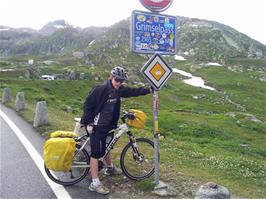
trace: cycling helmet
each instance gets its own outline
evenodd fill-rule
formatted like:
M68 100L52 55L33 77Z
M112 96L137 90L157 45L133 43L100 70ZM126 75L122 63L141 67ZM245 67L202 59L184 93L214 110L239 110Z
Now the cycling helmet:
M116 78L123 80L126 80L127 78L127 74L124 68L120 67L121 66L118 66L114 67L111 71L111 75Z

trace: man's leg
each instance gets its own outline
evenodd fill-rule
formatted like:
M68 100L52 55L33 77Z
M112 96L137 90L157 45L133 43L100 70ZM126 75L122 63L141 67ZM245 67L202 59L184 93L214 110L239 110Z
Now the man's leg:
M103 194L108 194L109 192L109 190L103 186L98 177L98 158L102 157L104 154L104 148L102 148L102 138L100 132L95 132L91 134L91 151L90 166L90 170L92 178L92 182L89 187L90 190L93 191ZM104 143L105 145L105 141L104 139ZM105 137L104 138L105 140Z
M96 159L92 157L90 159L90 170L92 178L93 179L99 178L98 177L98 159Z
M110 151L106 156L105 159L105 163L107 167L104 173L107 175L111 175L110 176L122 174L122 170L119 168L113 165L112 160L112 156Z
M112 162L112 158L111 153L110 151L106 156L105 158L105 162L107 166L113 166Z

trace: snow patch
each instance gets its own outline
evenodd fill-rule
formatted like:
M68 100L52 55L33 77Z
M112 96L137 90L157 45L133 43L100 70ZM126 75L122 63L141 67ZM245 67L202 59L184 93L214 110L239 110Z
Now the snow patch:
M13 69L0 69L0 71L4 72L13 71L15 70Z
M177 60L183 61L186 60L183 56L177 55L175 55L174 59Z
M196 77L194 76L190 73L180 70L176 68L173 68L173 72L176 73L178 73L184 76L189 77L189 79L183 80L183 82L189 85L191 85L195 87L206 88L204 89L212 90L212 91L216 90L215 88L208 86L206 86L204 80L200 77Z
M66 27L67 26L59 25L54 25L54 27L58 29L62 29Z
M223 66L221 64L213 62L210 62L205 65L209 66Z
M96 40L92 40L89 44L90 47L95 41Z

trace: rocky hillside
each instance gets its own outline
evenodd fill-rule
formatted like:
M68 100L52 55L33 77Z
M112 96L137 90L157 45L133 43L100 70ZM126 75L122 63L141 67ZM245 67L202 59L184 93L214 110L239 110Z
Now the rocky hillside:
M130 32L130 18L119 22L107 28L93 27L82 29L77 27L73 27L63 20L50 22L38 31L29 29L13 29L8 27L0 26L0 57L6 57L14 55L25 55L29 54L42 55L51 55L72 53L75 51L81 51L91 53L97 53L101 54L108 49L116 49L117 52L129 54ZM178 21L178 28L179 54L185 56L189 56L194 59L204 61L203 60L225 62L230 58L241 57L262 58L266 56L266 46L226 25L221 24L217 22L204 20L181 17L177 17ZM94 49L90 44L94 40ZM104 57L108 57L107 53Z
M180 51L196 57L199 59L204 60L209 59L211 56L215 61L226 60L229 58L236 57L247 57L260 58L265 57L266 50L266 46L241 33L230 27L216 22L204 20L184 18L179 18L180 26L179 42L180 46Z
M63 20L57 20L59 21L50 22L43 27L39 31L30 29L15 29L8 27L0 26L0 57L8 57L14 55L42 55L40 56L65 54L70 52L77 51L81 50L87 47L90 42L95 39L104 32L106 28L90 27L83 29L76 27L75 28Z

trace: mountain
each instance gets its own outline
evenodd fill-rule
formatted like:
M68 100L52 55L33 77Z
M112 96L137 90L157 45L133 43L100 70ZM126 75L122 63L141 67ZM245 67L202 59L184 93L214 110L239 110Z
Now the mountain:
M55 20L57 21L50 22L41 28L39 31L40 34L49 36L50 35L51 35L58 30L64 29L73 28L73 26L68 24L65 20Z
M0 45L0 57L5 57L15 55L27 55L31 54L40 55L51 55L72 53L75 51L85 51L97 53L102 50L107 49L121 48L118 52L129 52L130 34L130 19L128 18L106 28L94 27L89 27L84 29L70 25L65 20L58 20L47 24L38 31L29 29L15 29L3 26L0 26ZM238 57L264 58L266 54L266 46L228 26L217 22L183 17L177 17L178 27L179 54L191 57L193 59L224 62L231 58ZM89 44L95 40L94 46L99 48L94 50Z
M249 57L260 58L265 57L266 53L266 46L255 40L245 35L230 27L223 24L217 22L204 20L185 18L179 18L180 32L179 36L180 52L187 52L191 55L193 55L199 59L205 60L212 56L216 61L222 60L226 60L233 57Z
M0 26L0 57L8 57L14 55L40 55L44 56L49 55L57 55L75 51L75 50L80 51L88 46L90 42L97 38L96 37L104 32L106 28L94 27L90 27L83 29L79 28L75 28L63 20L59 20L52 22L50 22L44 26L40 30L24 29L16 29L4 26Z

